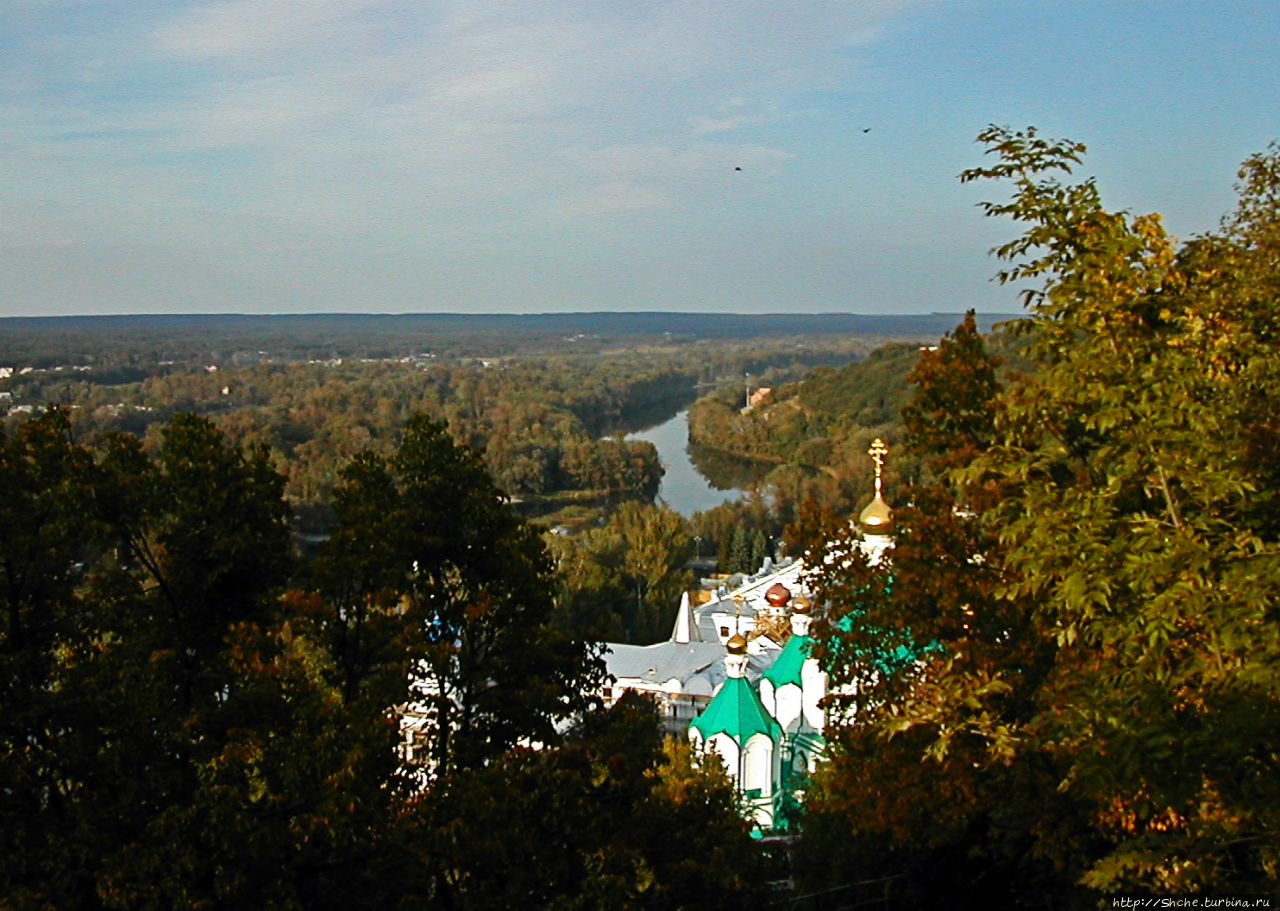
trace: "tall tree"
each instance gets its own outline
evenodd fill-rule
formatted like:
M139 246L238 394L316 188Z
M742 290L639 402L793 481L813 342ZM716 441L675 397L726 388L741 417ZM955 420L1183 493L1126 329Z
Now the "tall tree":
M977 328L974 311L969 310L960 325L946 335L937 348L923 350L907 381L914 387L914 396L900 409L908 451L927 456L936 472L962 463L988 448L994 433L995 400L1001 386L996 375L1001 361L989 353Z
M0 867L0 893L16 906L87 903L93 899L93 877L81 868L66 833L76 831L77 782L67 771L64 735L83 711L66 680L67 672L59 653L80 654L90 647L95 631L92 608L80 597L84 581L83 565L96 541L87 482L93 469L90 456L71 442L67 414L53 410L22 425L13 435L0 436L0 520L5 533L0 534L0 779L0 848L6 860Z
M1082 827L1070 801L1055 792L1052 766L992 761L993 753L1007 749L1013 727L1029 718L1030 702L1006 680L1035 681L1045 673L1045 655L1027 635L1026 603L998 601L1004 553L997 530L980 517L1008 493L1007 486L984 474L964 481L958 472L987 450L995 432L996 363L969 317L933 351L924 351L912 376L915 394L904 411L905 449L926 459L931 468L927 481L894 490L894 548L888 561L873 565L847 556L857 548L847 523L821 522L807 536L813 583L832 609L826 625L818 627L819 651L833 683L828 707L830 759L807 796L805 837L797 858L807 888L831 888L893 874L902 877L896 887L902 899L925 901L944 893L953 906L979 908L1051 901L1053 906L1070 907L1081 867L1048 846L1076 845Z
M670 629L682 591L692 582L692 574L684 568L693 550L688 524L681 515L665 505L656 507L629 501L619 509L612 520L623 541L622 574L634 595L636 606L631 625L631 635L634 641L649 642L664 638Z
M1061 183L1083 156L1083 146L993 127L981 137L997 161L964 177L1012 181L1013 199L987 205L987 212L1027 224L1026 233L996 250L1009 264L1000 278L1030 284L1023 293L1034 374L1016 379L995 400L986 441L958 432L960 414L923 403L918 410L954 497L901 511L888 602L857 582L862 570L834 567L827 587L842 610L866 613L909 632L914 645L934 647L908 666L882 708L857 722L909 745L902 760L934 762L933 770L956 786L972 775L1016 776L1027 805L1047 808L1022 829L1030 851L1089 888L1105 890L1267 889L1279 861L1275 740L1280 702L1273 672L1280 646L1273 618L1280 595L1274 460L1278 429L1269 402L1280 392L1275 307L1278 154L1275 147L1244 165L1239 209L1218 232L1177 247L1154 217L1106 211L1093 181ZM830 653L850 655L873 625L855 622L831 637ZM1008 818L989 790L968 788L985 819ZM917 556L950 552L946 575Z
M365 453L346 470L335 503L337 517L320 576L329 611L325 624L349 695L382 668L393 687L411 680L430 722L427 754L437 776L477 766L524 740L553 743L558 726L590 705L600 686L602 669L590 646L552 626L553 592L550 563L538 533L512 513L476 455L455 443L443 424L416 416L406 427L400 445L390 458ZM385 686L378 691L384 700L392 694Z

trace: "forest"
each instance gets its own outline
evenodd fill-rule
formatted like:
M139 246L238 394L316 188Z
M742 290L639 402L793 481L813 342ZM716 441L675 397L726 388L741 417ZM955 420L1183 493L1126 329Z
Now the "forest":
M852 321L842 317L746 318L711 322L680 314L630 315L589 314L551 318L308 317L304 318L188 317L0 321L0 350L8 376L0 377L0 402L13 424L51 403L68 408L76 434L87 441L112 430L142 436L180 412L206 415L240 444L267 446L287 479L286 494L308 532L322 532L340 464L366 447L387 452L408 416L419 413L447 422L457 440L481 452L499 486L530 515L578 525L599 517L590 507L630 498L651 499L661 470L651 447L624 442L616 435L652 416L663 418L710 388L748 376L767 381L798 378L814 366L847 364L893 336L933 340L945 330L944 319L861 318L880 334L820 334ZM799 326L817 335L776 334Z
M203 416L181 415L165 425L154 453L121 433L94 450L73 441L67 414L54 410L21 425L0 452L4 628L1 644L0 905L6 908L395 907L673 907L741 894L748 908L761 876L727 781L679 745L661 743L651 706L626 700L602 712L600 647L555 626L551 564L538 531L510 510L482 463L440 423L414 417L391 456L365 452L348 463L335 494L333 532L315 559L302 559L292 546L283 486L265 448L238 447ZM399 760L397 714L409 673L433 683L430 783L424 787ZM690 869L686 850L725 861L720 870Z
M0 321L6 357L42 342L44 354L16 364L0 384L10 430L51 404L65 409L74 438L92 446L119 432L135 436L149 452L159 446L163 429L177 415L205 416L238 446L265 448L283 483L292 528L303 546L312 547L329 533L343 465L362 452L390 453L414 414L446 423L454 440L480 454L498 488L520 515L562 533L547 540L559 563L561 620L579 634L646 643L666 636L682 585L693 578L684 568L698 538L727 571L753 571L775 548L796 509L785 493L760 492L751 500L690 522L652 504L663 470L652 444L624 439L623 431L668 417L703 394L749 380L770 384L798 379L813 369L855 362L889 339L937 340L921 333L945 323L942 317L906 318L842 316L712 319L690 314L586 314L536 317L186 317ZM846 335L820 334L848 326L906 334ZM817 335L777 334L801 328Z
M0 443L0 830L0 908L413 907L702 908L823 907L856 882L893 880L892 906L1111 908L1120 899L1280 898L1280 419L1280 146L1251 157L1239 170L1238 203L1217 231L1179 243L1154 216L1108 210L1093 179L1078 179L1084 145L995 127L982 135L990 159L963 176L1004 195L984 208L1022 232L994 251L1025 312L994 327L967 313L931 337L636 339L579 357L566 351L417 353L178 365L141 360L106 384L62 363L22 363L2 380L11 410ZM657 734L651 706L636 698L603 709L601 637L651 641L663 634L664 608L687 584L694 535L730 565L778 547L805 558L818 615L814 651L829 677L825 752L782 858L752 839L722 767ZM653 457L614 434L645 407L695 397L689 427L705 454L765 466L750 497L687 520L652 501ZM867 443L888 440L894 547L881 563L859 558L852 516L867 496ZM403 764L395 718L410 676L425 683L428 733L417 770ZM747 407L743 377L772 392Z

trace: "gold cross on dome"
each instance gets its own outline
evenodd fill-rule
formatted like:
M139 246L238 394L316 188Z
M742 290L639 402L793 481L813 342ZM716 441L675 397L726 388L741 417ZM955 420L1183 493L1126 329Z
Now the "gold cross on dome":
M879 496L882 491L882 477L884 458L888 452L888 448L880 438L876 438L873 442L868 452L875 464L875 485L876 495Z

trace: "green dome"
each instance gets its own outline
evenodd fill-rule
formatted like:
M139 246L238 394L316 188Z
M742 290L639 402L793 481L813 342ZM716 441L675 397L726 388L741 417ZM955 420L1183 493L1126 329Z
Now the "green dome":
M716 734L723 733L742 746L755 734L760 733L775 739L780 735L780 727L765 709L758 695L744 677L729 677L709 705L690 725L701 733L704 740L708 740Z

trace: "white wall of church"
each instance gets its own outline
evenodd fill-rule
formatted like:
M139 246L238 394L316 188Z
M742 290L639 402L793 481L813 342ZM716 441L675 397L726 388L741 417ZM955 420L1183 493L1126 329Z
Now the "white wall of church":
M773 713L784 733L793 733L799 728L803 710L802 700L803 696L801 688L793 684L788 684L775 689L775 707Z
M715 752L720 756L731 779L740 790L744 788L741 778L740 753L738 744L730 737L722 732L712 736L707 743L706 748Z
M825 726L825 713L820 704L826 693L827 680L825 674L820 668L817 661L811 658L803 663L801 674L803 692L801 710L805 721L810 729L821 732Z
M747 742L743 760L743 778L742 789L746 791L758 790L762 797L771 796L774 777L773 763L774 745L771 738L763 734L754 734Z

